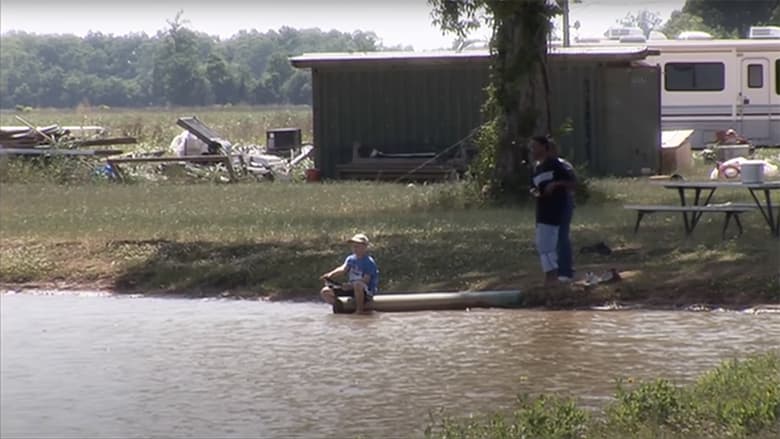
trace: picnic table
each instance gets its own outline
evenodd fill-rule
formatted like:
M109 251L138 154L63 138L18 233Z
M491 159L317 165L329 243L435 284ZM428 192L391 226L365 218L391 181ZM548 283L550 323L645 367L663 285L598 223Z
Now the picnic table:
M761 213L769 227L771 234L780 238L780 202L774 204L772 198L773 191L780 190L780 181L771 181L760 183L727 182L719 181L667 181L659 184L666 188L678 191L682 207L691 206L708 206L716 190L720 188L728 188L747 189L751 195L756 207ZM691 211L690 225L695 227L704 211ZM690 204L687 196L691 191L693 196ZM686 222L689 221L686 212L682 212ZM702 193L706 194L702 202ZM763 202L760 196L763 192ZM779 209L775 213L775 208Z

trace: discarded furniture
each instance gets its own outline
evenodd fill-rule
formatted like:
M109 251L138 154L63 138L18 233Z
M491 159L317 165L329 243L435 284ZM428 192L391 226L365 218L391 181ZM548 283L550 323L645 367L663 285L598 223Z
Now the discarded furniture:
M196 163L223 163L228 170L230 182L236 181L236 176L231 163L231 158L242 158L242 156L212 155L202 155L200 156L166 157L150 157L128 158L111 158L107 159L107 164L111 166L120 181L124 181L125 177L121 168L119 165L130 163L134 164L155 163L187 162Z
M383 163L379 164L353 163L336 166L337 174L337 178L341 179L356 180L399 181L407 182L412 181L449 181L457 178L457 171L450 166L434 165L423 165L419 162L414 163L392 164Z
M377 294L367 308L375 311L388 312L418 311L431 310L454 310L472 308L510 308L519 307L522 303L522 296L520 291L486 291L484 292L449 292L427 293L395 293ZM339 302L333 308L333 313L351 313L355 311L354 299L349 297L338 297Z
M745 212L755 209L755 206L740 204L736 205L715 205L693 206L657 205L625 205L624 209L637 211L637 218L634 233L638 233L639 228L641 221L645 215L659 212L678 213L683 213L683 220L686 236L690 236L698 223L701 216L705 213L721 213L725 214L725 219L722 231L722 238L725 239L727 230L733 216L739 231L740 236L743 232L743 228L740 220L739 215ZM692 217L688 217L690 213Z
M341 179L390 181L443 181L454 180L467 169L465 149L461 148L449 157L441 157L434 153L406 153L387 154L374 149L368 157L361 157L359 153L360 146L356 143L353 147L352 161L347 164L340 164L336 166L336 177Z
M195 116L189 117L181 117L177 119L177 124L194 135L199 139L208 145L208 149L211 154L222 154L223 157L228 157L232 144L220 136L214 131ZM235 181L235 174L231 160L225 159L220 162L224 163L229 172L231 181Z
M199 139L208 145L210 153L214 154L227 151L231 145L230 142L221 137L209 127L207 126L195 116L188 117L181 117L177 119L177 124L194 135Z
M268 152L272 154L287 153L291 150L294 150L300 148L302 143L301 130L300 128L278 128L276 129L271 129L266 131L266 148Z
M132 137L102 138L84 138L87 133L102 134L106 131L103 127L95 126L87 126L83 127L71 126L62 127L56 124L43 127L25 126L6 126L0 127L0 148L15 148L19 149L26 148L49 148L66 147L71 148L115 145L136 143L136 139Z

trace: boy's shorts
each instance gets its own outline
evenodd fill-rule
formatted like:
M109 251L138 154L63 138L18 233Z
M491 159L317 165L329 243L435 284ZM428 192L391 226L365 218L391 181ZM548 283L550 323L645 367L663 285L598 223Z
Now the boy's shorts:
M334 292L337 297L349 297L354 298L354 290L350 289L346 290L340 285L335 285L330 287ZM373 293L366 288L364 288L365 293L364 298L365 302L369 302L373 300Z

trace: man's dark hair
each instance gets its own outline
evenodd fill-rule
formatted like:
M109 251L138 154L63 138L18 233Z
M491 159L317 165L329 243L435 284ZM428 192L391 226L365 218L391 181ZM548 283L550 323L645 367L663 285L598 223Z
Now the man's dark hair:
M547 135L548 136L535 136L531 137L531 140L541 145L546 149L548 150L552 147L554 146L551 136Z

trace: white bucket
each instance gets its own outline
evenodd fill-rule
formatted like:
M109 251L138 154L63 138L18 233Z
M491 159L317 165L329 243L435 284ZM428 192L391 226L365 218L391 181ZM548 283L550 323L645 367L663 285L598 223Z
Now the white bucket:
M740 167L741 181L745 184L759 184L764 182L764 161L749 160L741 163Z

